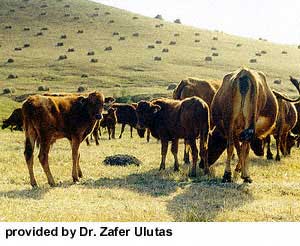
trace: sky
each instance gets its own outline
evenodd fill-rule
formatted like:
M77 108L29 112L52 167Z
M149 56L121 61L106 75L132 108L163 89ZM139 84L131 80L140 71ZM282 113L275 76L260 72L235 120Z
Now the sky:
M217 30L236 35L246 37L257 38L264 38L276 43L289 44L300 44L300 0L208 0L93 0L93 1L123 9L136 13L151 17L161 14L166 21L173 21L179 18L183 24L211 30Z

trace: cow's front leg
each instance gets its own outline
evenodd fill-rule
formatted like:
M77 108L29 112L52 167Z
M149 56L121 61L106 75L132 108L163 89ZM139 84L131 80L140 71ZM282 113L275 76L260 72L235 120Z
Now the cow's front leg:
M77 165L79 158L79 148L80 142L77 138L73 138L72 141L72 161L73 159L72 173L73 181L74 183L79 181L78 174L78 163Z
M190 174L191 177L196 177L196 169L198 158L198 150L196 144L196 139L192 139L194 140L189 140L188 144L190 145L192 153L192 166Z
M159 171L160 170L164 170L165 168L165 163L168 147L168 141L164 140L161 140L161 162Z
M178 155L178 139L174 139L172 142L171 151L174 157L174 171L179 171Z

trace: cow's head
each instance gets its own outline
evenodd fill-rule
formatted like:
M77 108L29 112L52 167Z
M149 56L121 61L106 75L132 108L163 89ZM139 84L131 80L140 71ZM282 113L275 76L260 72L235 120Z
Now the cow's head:
M256 137L252 139L250 143L251 148L255 154L255 155L260 156L264 156L264 153L265 141Z
M2 127L0 128L4 129L10 126L10 122L9 124L8 120L3 120L2 123Z
M104 97L102 93L97 92L93 92L89 94L86 100L86 104L87 110L91 118L93 118L99 120L103 118L102 113L104 105Z
M288 154L290 155L291 153L291 149L296 143L300 138L300 136L298 135L292 134L294 133L289 133L287 137L287 142L286 146L287 150L286 148Z
M136 110L137 120L137 128L140 129L144 129L148 127L152 124L153 120L153 119L157 113L161 110L161 107L158 105L154 104L151 102L144 101L140 101L137 106Z

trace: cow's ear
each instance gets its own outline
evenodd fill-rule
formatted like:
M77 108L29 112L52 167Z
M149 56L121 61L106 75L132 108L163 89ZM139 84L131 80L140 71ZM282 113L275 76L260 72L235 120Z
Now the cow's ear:
M161 109L162 108L158 105L154 105L153 107L152 105L152 109L154 114L158 113Z

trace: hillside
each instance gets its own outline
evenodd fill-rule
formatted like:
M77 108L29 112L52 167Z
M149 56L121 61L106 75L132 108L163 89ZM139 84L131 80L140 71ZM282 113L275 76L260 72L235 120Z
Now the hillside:
M122 96L145 93L167 93L166 86L171 82L176 82L187 76L192 76L210 79L222 79L225 74L243 65L264 71L267 75L270 83L275 79L280 79L284 81L283 88L293 90L287 81L289 75L297 76L300 62L300 51L297 47L274 44L266 41L241 38L216 31L207 31L142 16L118 9L85 0L53 0L49 1L35 0L1 0L0 5L0 89L7 87L14 87L17 95L28 93L36 93L38 85L44 85L49 87L51 91L76 91L80 84L87 85L90 90L98 89L115 96ZM66 55L68 59L58 60L61 55ZM212 61L205 61L206 56L212 56ZM9 74L18 76L14 79L8 79ZM257 63L249 63L250 59L257 59ZM161 61L154 61L155 56L161 57ZM13 63L7 63L9 58L14 59ZM170 52L161 52L166 47ZM108 47L112 47L111 51L104 51ZM170 45L171 41L175 41L176 45ZM93 50L94 55L86 55ZM25 43L31 47L24 48ZM96 64L90 61L96 59ZM64 43L58 47L57 43ZM288 53L282 55L283 50ZM74 48L73 52L67 51Z

